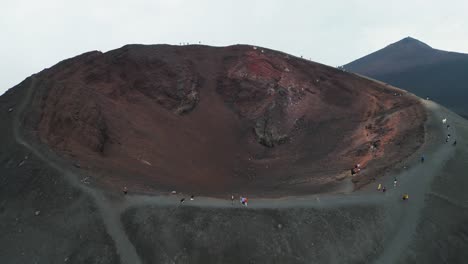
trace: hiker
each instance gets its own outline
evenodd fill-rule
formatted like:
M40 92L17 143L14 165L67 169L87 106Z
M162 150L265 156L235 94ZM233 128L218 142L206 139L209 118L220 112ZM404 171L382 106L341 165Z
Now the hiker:
M351 174L354 175L360 172L361 168L360 170L360 164L355 164L353 169L351 170Z
M394 188L396 188L397 184L397 180L398 179L394 178Z
M451 128L450 127L449 123L448 125L447 123L447 129Z
M377 189L379 191L380 191L382 186L379 182Z
M231 202L233 206L234 204L234 197L235 199L234 195L231 195Z
M361 168L360 169L361 165L359 163L355 165L354 170L355 174L360 172Z
M185 202L185 198L183 198L180 200L180 204L183 204Z
M247 208L248 202L248 198L245 197L244 200L244 206L246 206Z
M384 186L382 190L382 192L384 192L385 194L386 190L386 187Z
M246 197L241 197L241 204L245 206L247 206L247 201L248 201Z
M456 140L455 140L452 145L455 146L456 146L457 142Z
M408 200L409 199L409 195L408 194L404 194L402 197L402 200Z
M193 201L194 199L194 195L191 195L190 200Z
M425 157L423 156L421 156L421 163L424 163L425 159Z
M123 193L126 195L128 193L128 189L125 185L125 187L123 187Z
M380 141L381 140L378 140L376 141L371 145L376 149L377 149L379 145Z

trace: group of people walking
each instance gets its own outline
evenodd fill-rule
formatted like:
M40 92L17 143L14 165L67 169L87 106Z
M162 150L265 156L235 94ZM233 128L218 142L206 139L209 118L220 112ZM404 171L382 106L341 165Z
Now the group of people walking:
M442 121L445 126L446 124L446 129L449 131L451 127L450 124L447 124L447 118L442 119ZM402 195L402 201L403 199L405 201L409 199L409 195L406 193ZM445 141L447 143L448 143L451 137L451 134L449 133L448 132ZM423 154L420 159L421 163L423 163L425 162L425 158ZM395 177L394 183L394 187L398 186L397 185L397 181ZM455 139L452 144L454 146L458 145L457 144L457 142ZM380 183L379 186L378 188L380 188ZM385 188L384 186L383 188Z
M248 198L246 197L240 196L240 201L239 199L240 204L246 207L248 206ZM360 164L356 164L352 170L352 175L359 173L361 169L361 165ZM377 191L382 191L384 194L387 190L386 187L380 183L379 183L377 187ZM446 118L445 117L442 121L443 124L446 124L446 129L450 131L450 125L446 123L448 122ZM402 196L402 200L406 201L407 200L409 199L409 195L405 192ZM397 189L398 183L398 182L397 178L394 178L393 183L393 187ZM448 133L445 142L448 143L451 137L451 133ZM125 185L125 187L123 187L123 192L125 196L128 192L128 189ZM420 160L421 164L425 162L425 156L421 155ZM231 194L231 204L234 205L235 196ZM182 204L186 201L184 196L183 198L181 198L179 203ZM455 139L451 145L456 146L457 142ZM193 201L194 199L194 195L191 195L189 200ZM171 193L176 194L175 190Z
M384 194L386 191L386 187L379 183L377 189L378 191L382 191ZM402 200L407 200L409 199L409 195L406 193L402 195ZM393 185L394 188L397 188L398 182L397 178L394 178Z

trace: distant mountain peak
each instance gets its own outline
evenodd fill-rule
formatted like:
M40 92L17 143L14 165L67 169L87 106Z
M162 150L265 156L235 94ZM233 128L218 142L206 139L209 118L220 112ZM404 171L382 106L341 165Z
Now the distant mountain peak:
M386 47L410 47L415 48L432 49L432 47L425 43L414 38L408 36L408 37L401 39L401 40L389 45L389 46Z
M446 58L446 52L435 49L423 42L409 36L408 36L381 49L354 61L344 65L345 69L372 77L373 76L378 73L385 73L399 71L403 69L426 64L432 61L437 61Z
M468 118L468 105L466 101L468 94L466 87L468 80L466 73L468 66L468 54L441 50L433 48L426 44L418 40L411 37L406 37L383 48L349 63L343 66L345 70L367 76L404 89L424 98L428 96L432 99L450 108L463 116Z

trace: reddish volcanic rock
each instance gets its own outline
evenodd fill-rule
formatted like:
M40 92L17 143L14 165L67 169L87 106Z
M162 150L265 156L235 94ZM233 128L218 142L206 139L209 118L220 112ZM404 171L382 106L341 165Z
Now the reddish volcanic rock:
M313 193L333 190L343 178L350 177L350 170L357 162L368 168L354 179L359 185L368 182L379 172L410 154L422 143L424 110L413 96L405 93L400 97L393 94L401 92L351 74L275 51L242 45L219 48L202 46L130 45L107 53L91 52L65 61L36 75L38 80L28 124L37 130L38 139L60 154L72 159L103 185L119 188L125 185L131 190L149 191L153 190L190 192L208 195L218 195L235 192L275 195L298 193Z

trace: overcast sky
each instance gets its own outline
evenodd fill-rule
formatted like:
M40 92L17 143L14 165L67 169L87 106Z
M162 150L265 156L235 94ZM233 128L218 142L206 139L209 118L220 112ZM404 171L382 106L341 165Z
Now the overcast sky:
M0 0L0 94L17 84L25 78L64 59L92 50L108 51L130 43L154 44L159 43L177 44L181 42L198 43L220 46L241 43L258 45L310 58L315 61L334 66L347 63L408 36L416 38L435 48L468 53L468 1L462 0L443 1L395 0L390 1L368 0L288 0L284 1L274 0L257 1L253 0L134 0L130 1L110 0Z

